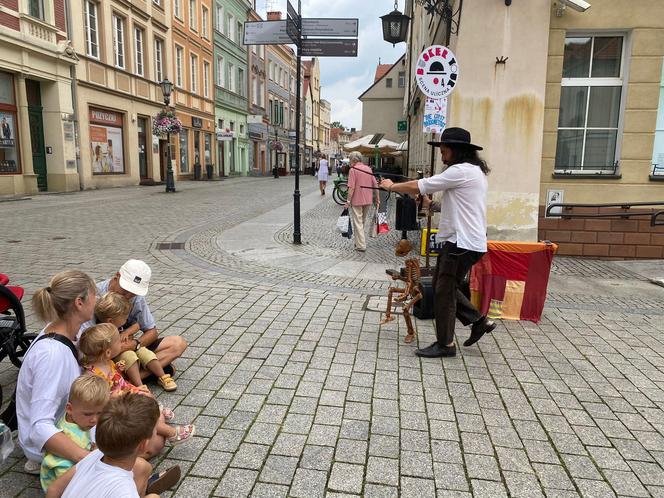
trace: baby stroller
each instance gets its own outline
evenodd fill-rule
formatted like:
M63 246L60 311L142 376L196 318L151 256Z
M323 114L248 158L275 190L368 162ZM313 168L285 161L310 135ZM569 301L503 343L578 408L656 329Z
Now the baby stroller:
M36 336L36 334L27 334L26 329L25 316L21 301L24 294L24 289L17 286L8 286L9 279L5 274L0 274L0 361L2 361L7 355L15 366L20 367L23 356ZM0 404L2 401L2 392L0 386Z

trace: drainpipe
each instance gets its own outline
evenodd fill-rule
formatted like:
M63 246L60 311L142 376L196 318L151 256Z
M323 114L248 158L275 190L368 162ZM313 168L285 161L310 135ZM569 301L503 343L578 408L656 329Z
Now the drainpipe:
M75 65L70 65L71 91L72 104L74 120L74 132L75 154L76 168L79 179L79 190L83 191L83 184L80 160L79 133L79 120L77 96L77 82ZM71 15L70 0L64 0L65 2L66 26L68 39L71 40L72 27L71 26Z
M402 171L403 174L408 177L410 169L411 150L412 146L411 141L411 125L412 111L411 113L412 106L411 102L412 72L412 60L413 48L412 44L413 40L413 31L414 19L410 24L410 28L408 48L408 83L407 88L408 92L407 107L408 132L407 137L408 149L406 159L406 171ZM414 0L411 0L411 17L414 18L415 4Z

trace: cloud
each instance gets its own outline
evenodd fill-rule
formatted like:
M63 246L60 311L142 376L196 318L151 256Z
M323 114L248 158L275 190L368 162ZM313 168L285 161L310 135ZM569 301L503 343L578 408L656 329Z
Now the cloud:
M391 1L381 2L374 0L302 0L302 17L350 17L359 19L358 58L320 58L322 94L332 104L332 121L338 120L348 127L360 128L362 120L361 112L362 106L357 97L373 84L373 79L379 59L384 64L396 62L404 52L406 46L402 44L393 47L382 39L382 29L379 17L389 12L393 6ZM272 4L276 10L286 11L286 0L272 0ZM265 0L257 0L258 13L265 17ZM399 0L399 9L403 11L405 0ZM290 1L297 9L297 0Z

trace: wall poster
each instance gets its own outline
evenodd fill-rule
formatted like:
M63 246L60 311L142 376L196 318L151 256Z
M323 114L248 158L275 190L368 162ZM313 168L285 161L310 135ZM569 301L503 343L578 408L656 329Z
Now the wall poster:
M90 124L89 128L91 153L91 165L93 174L125 174L123 148L123 122L121 114L110 111L94 109L90 108Z

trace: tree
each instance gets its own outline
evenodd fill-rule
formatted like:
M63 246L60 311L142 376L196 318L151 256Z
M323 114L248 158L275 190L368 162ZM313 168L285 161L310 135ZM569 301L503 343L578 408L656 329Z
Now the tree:
M345 128L343 124L339 121L335 121L329 126L332 128L340 128L345 130Z

